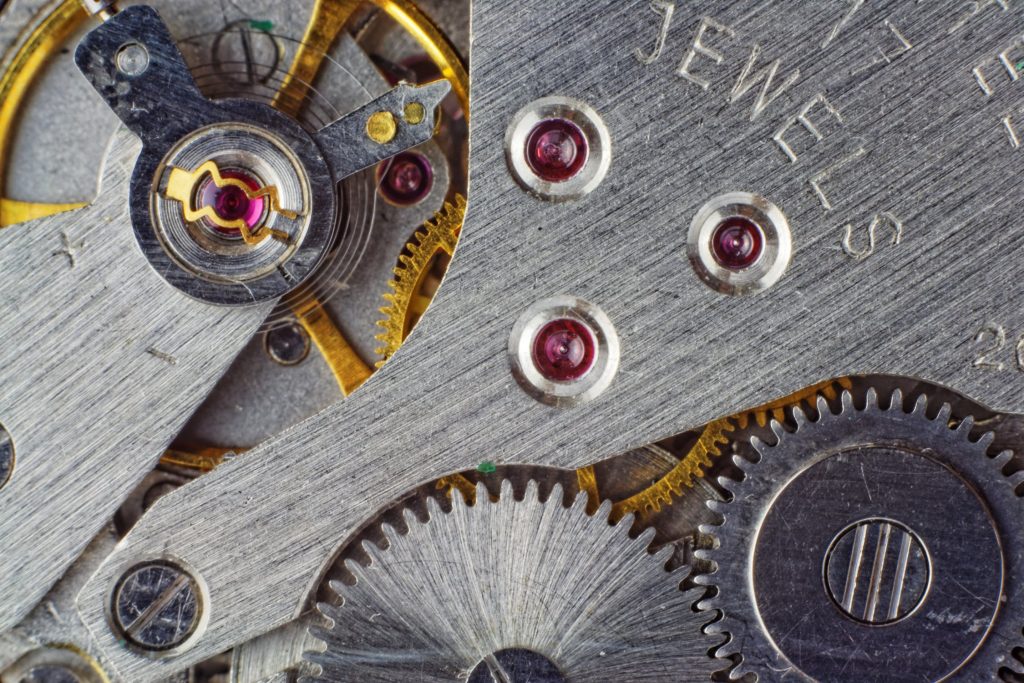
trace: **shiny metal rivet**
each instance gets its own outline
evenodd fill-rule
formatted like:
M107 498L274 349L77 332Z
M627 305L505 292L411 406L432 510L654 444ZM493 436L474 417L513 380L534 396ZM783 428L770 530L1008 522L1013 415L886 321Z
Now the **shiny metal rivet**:
M115 58L115 62L119 71L126 76L134 78L143 74L148 70L150 59L148 51L145 46L139 43L132 42L124 45L117 52Z
M505 142L506 159L512 175L522 187L538 197L553 201L564 201L578 199L588 194L598 187L606 176L610 167L612 154L610 133L598 113L586 103L576 99L565 97L546 97L530 103L515 115L506 133ZM550 182L539 177L531 167L526 154L528 138L537 125L545 121L559 119L569 121L577 126L586 138L588 159L582 169L572 177L561 182Z
M290 366L299 364L307 357L310 350L310 337L304 328L295 321L273 327L264 334L264 348L269 357L275 362L281 365Z
M478 663L470 673L466 683L527 683L531 681L549 683L565 683L568 679L549 658L532 650L516 648L498 651L486 657Z
M15 451L13 439L1 423L0 425L0 488L3 488L5 484L9 481L13 472L15 464Z
M762 291L776 283L788 268L792 255L792 239L788 221L780 209L765 198L748 192L734 192L717 196L705 204L692 219L687 240L687 255L697 275L710 287L724 294L739 295ZM714 240L719 228L736 219L749 221L758 227L763 238L760 255L749 267L738 270L724 266L715 255Z
M394 114L388 111L379 111L371 115L368 119L366 125L366 132L368 137L375 142L379 144L386 144L394 140L397 134L397 122Z
M202 615L201 591L197 580L189 573L174 563L160 560L137 565L124 574L116 586L113 597L112 616L116 630L126 642L146 652L163 652L180 647L197 631Z
M508 353L512 374L523 389L540 402L557 407L569 407L594 399L610 386L618 369L620 353L618 337L612 322L600 308L578 297L563 295L538 301L526 309L514 325L509 338ZM566 381L554 381L544 376L538 368L534 356L534 346L537 335L549 322L566 319L580 322L593 334L596 350L588 371L579 378Z
M829 596L837 608L848 617L868 625L879 626L891 624L910 615L921 605L927 594L930 583L931 568L928 552L920 538L912 531L900 523L884 519L867 519L843 530L833 542L827 552L824 565L826 586Z

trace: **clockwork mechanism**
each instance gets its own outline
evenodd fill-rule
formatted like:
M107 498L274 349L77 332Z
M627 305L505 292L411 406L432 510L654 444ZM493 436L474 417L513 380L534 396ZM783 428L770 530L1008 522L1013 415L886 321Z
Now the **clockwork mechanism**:
M1024 136L1024 9L1015 0L675 2L671 0L229 0L0 0L0 683L287 683L304 681L889 683L1024 682L1020 500L1024 492L1024 346L1018 188Z

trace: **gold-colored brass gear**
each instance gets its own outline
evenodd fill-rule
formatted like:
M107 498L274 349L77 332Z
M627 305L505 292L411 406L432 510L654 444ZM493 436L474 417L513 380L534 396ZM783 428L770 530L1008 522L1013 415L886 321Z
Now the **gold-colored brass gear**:
M613 507L612 518L618 520L628 514L640 514L660 511L663 506L671 505L674 499L695 485L695 481L703 477L716 458L722 455L721 447L729 442L729 433L738 428L745 429L753 422L762 427L768 423L769 419L784 420L788 409L804 404L813 406L818 396L822 396L828 400L835 400L842 390L852 388L852 382L848 377L818 384L746 412L714 421L705 426L697 441L672 469L649 487L623 500L616 502ZM593 465L577 470L577 478L581 490L588 492L591 507L595 508L600 505L601 496Z
M446 202L431 222L427 221L413 236L400 258L400 263L394 270L394 278L388 283L392 291L383 295L388 304L379 310L386 316L376 324L384 330L375 337L382 344L376 351L382 357L377 366L383 365L399 348L429 304L432 297L423 293L423 286L439 256L450 259L454 251L467 209L467 202L464 196L457 194L453 203Z

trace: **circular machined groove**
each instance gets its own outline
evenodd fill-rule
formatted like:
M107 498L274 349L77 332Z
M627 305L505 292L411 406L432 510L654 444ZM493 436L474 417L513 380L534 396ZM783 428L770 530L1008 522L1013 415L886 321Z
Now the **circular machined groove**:
M258 102L227 100L219 104L226 121L195 130L165 150L144 146L133 173L131 193L132 223L142 251L160 276L193 298L221 305L243 306L279 298L306 282L323 262L337 234L336 216L339 197L330 169L313 139L293 120ZM217 189L233 183L247 194L249 212L229 228L216 207L217 192L208 192L203 203L211 182ZM237 238L243 226L250 232L246 239Z
M506 134L505 143L506 158L512 175L523 188L541 198L553 201L564 201L578 199L590 193L599 186L607 174L611 163L611 140L609 131L597 112L585 102L567 97L546 97L530 103L514 116ZM558 140L545 145L539 135L558 135Z
M788 221L781 210L765 198L748 192L734 192L721 195L707 202L692 219L687 239L687 256L697 275L710 287L723 294L738 295L759 292L775 284L787 270L792 256L792 240Z
M774 424L775 447L755 440L759 462L735 461L743 471L742 481L722 480L737 502L716 506L725 519L717 529L718 549L702 555L718 564L715 576L699 577L697 582L716 586L719 593L701 606L721 611L723 619L708 629L729 636L716 654L723 659L738 654L740 663L728 666L734 679L750 672L769 681L772 671L793 670L814 681L849 680L884 683L947 680L994 680L1010 658L1011 643L1019 642L1020 552L1013 547L1024 532L1015 486L1021 478L1006 479L1002 473L1012 454L990 458L986 451L992 435L972 440L970 418L951 430L948 404L930 418L924 397L906 414L899 391L892 395L890 408L880 408L872 390L863 409L854 408L851 394L844 394L838 415L820 398L814 421L795 410L795 433Z
M591 400L608 388L613 380L619 365L619 341L612 322L597 306L573 296L559 296L536 302L523 313L511 331L508 349L511 371L522 388L539 401L557 407L567 407ZM546 348L544 335L570 332L573 338L562 345L567 355L563 359L558 348Z

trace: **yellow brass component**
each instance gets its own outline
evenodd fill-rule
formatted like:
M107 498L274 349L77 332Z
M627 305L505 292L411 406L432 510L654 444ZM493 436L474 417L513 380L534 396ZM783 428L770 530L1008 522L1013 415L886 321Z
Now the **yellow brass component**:
M302 110L306 98L327 53L354 11L362 4L362 0L317 0L313 5L312 12L302 41L298 46L294 59L272 103L274 107L294 117Z
M468 504L473 505L476 501L476 485L462 474L458 473L441 478L437 480L436 485L437 490L444 490L446 495L450 496L453 490L457 490L461 493Z
M447 39L427 17L409 0L373 0L374 4L383 10L409 33L424 50L428 56L439 68L444 78L450 81L452 89L459 101L463 112L468 120L470 114L469 97L469 80L468 75L458 55Z
M0 78L0 194L4 191L4 179L8 164L9 149L20 110L32 83L51 58L64 44L69 37L89 17L77 0L64 0L40 22L19 47ZM22 202L0 197L0 228L84 206L86 204L61 204Z
M803 403L813 405L819 395L830 401L838 397L840 390L851 390L853 385L851 378L844 377L834 381L822 382L789 396L765 404L749 412L735 416L735 420L741 429L746 428L750 419L754 419L759 426L764 427L770 418L782 422L785 418L786 410Z
M388 111L380 111L371 115L367 121L366 126L366 131L369 138L379 144L385 144L391 142L397 134L397 123L393 114Z
M421 287L437 255L452 257L465 216L467 205L465 197L456 195L454 204L446 202L433 221L427 221L422 228L416 231L405 249L410 253L400 256L400 263L394 270L395 277L388 283L393 291L383 295L388 304L380 310L386 317L377 323L384 331L375 337L383 344L376 351L382 356L381 365L395 353L429 304L429 297L421 295Z
M273 102L275 107L293 116L298 115L327 53L355 10L362 4L361 0L316 0L305 34L286 76ZM384 11L410 34L438 67L443 77L449 80L467 118L469 114L469 84L468 75L457 53L437 27L409 0L372 0L373 4Z
M410 102L405 106L403 114L405 121L412 125L418 125L425 119L426 115L425 107L420 102Z
M194 452L172 449L167 450L161 458L161 464L171 465L204 472L211 471L223 462L226 456L230 453L241 454L245 449L234 449L207 447Z
M344 396L348 396L366 381L371 375L373 371L358 355L318 301L311 299L303 303L293 306L293 311L300 323L314 342L332 371Z
M26 202L4 198L0 198L0 229L32 220L85 207L87 203L75 203L63 204Z
M226 220L219 216L212 205L195 210L193 203L199 183L208 174L219 189L230 185L242 190L250 200L264 198L268 199L270 210L293 220L301 215L294 211L283 209L280 205L279 195L275 186L266 186L254 191L243 180L222 177L215 161L209 160L193 172L172 167L169 176L165 196L182 203L185 220L193 222L206 218L219 227L239 230L245 242L251 245L259 244L269 236L287 243L290 237L287 233L261 226L252 232L244 219Z
M588 498L587 507L587 514L594 515L600 507L601 500L594 467L590 465L577 470L577 480L580 491L586 493Z
M674 497L682 495L684 488L692 488L696 479L701 478L714 459L722 455L720 447L729 441L727 434L735 429L734 423L745 429L753 419L762 428L771 419L782 421L785 417L786 410L802 403L813 403L819 395L831 401L837 397L839 390L852 388L852 381L848 378L841 378L833 382L823 382L741 414L715 421L707 425L695 444L676 466L650 487L614 505L611 517L616 520L629 513L658 512L662 506L671 504ZM600 498L595 495L591 500Z
M728 441L727 433L735 429L729 418L724 418L708 424L694 445L675 467L650 487L624 500L620 501L613 506L611 518L617 520L628 514L660 510L662 506L671 504L674 497L681 495L685 488L691 488L696 480L703 476L706 470L721 453L720 447Z

